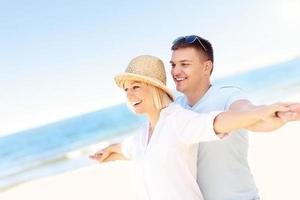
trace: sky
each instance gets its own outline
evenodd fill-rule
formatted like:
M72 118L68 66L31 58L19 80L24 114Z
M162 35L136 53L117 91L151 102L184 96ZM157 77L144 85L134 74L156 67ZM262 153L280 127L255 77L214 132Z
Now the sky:
M74 0L0 0L0 136L16 132L93 111L125 101L124 94L114 85L113 76L118 73L122 72L133 57L143 54L150 54L160 57L165 63L168 76L168 87L174 88L169 72L170 48L173 40L180 36L195 34L199 35L207 39L213 44L215 53L215 67L212 79L241 72L291 59L300 56L300 0L254 0L249 2L233 0L225 1L218 0L204 1L157 0L149 1L142 1L88 0L84 1Z

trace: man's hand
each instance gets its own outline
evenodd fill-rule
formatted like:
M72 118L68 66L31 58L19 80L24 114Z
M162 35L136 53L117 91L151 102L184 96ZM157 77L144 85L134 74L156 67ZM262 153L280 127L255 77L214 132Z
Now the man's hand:
M289 108L291 112L297 113L297 114L294 120L299 121L300 119L300 103L295 103L291 105L290 104Z
M267 131L271 131L275 130L279 128L288 122L298 120L300 120L300 115L299 117L300 111L300 104L290 103L279 103L268 106L262 106L258 107L259 112L261 112L263 117L260 121L246 128L252 131L263 131L263 132Z

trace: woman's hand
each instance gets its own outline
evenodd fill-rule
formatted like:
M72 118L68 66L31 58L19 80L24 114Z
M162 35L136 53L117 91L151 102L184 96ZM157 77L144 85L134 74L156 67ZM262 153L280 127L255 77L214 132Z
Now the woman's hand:
M103 149L98 151L94 154L90 156L90 159L98 161L100 163L113 161L118 160L124 160L126 159L121 152L121 144L113 144Z
M246 128L252 131L256 131L260 132L271 131L275 130L279 128L285 124L290 121L300 120L299 113L300 115L300 106L299 104L291 103L278 103L267 106L259 106L253 111L258 114L261 119L261 120L256 123L249 126ZM297 113L297 109L299 109L298 111Z
M294 116L295 114L294 118L291 118L293 119L289 121L299 121L300 119L300 103L294 103L288 106L290 110L290 112L295 113ZM278 116L281 117L286 117L280 113L278 113Z
M261 120L267 121L277 119L280 117L278 115L279 113L284 114L289 113L290 110L288 106L291 104L285 103L277 103L276 104L257 106L254 110L254 112L258 115ZM284 118L281 120L287 120L288 122L288 118ZM291 117L293 116L288 115Z
M92 156L91 154L89 158L97 161L101 163L106 161L106 160L113 152L111 150L110 146L106 148L98 151L94 154Z
M272 131L279 128L289 121L297 120L297 110L299 113L300 105L293 103L277 103L270 105L254 106L250 105L243 109L237 110L239 109L231 109L227 112L220 113L214 120L214 130L218 135L223 134L227 134L233 131L241 128L245 128L252 131L259 132Z

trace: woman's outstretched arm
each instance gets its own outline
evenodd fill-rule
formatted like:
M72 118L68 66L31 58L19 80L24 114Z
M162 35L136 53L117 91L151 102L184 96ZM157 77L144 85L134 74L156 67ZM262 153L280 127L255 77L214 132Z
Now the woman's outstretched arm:
M296 113L290 112L289 104L278 103L274 104L265 106L253 106L239 110L228 110L230 111L220 113L215 119L214 124L214 129L217 134L224 134L229 133L237 129L244 128L251 130L252 129L256 131L269 131L274 130L280 127L287 122L287 121L279 117L278 114L279 112L284 113L292 113L290 116L291 119L296 117ZM257 126L258 123L261 126Z

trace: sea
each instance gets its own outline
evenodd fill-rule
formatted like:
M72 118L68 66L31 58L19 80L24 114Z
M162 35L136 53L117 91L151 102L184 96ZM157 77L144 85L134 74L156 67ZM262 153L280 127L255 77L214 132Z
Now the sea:
M136 116L127 108L126 104L118 104L100 110L74 117L15 133L0 137L0 192L4 191L21 183L35 179L68 171L95 164L95 161L90 160L88 156L98 150L105 147L111 143L118 142L129 135L135 133L140 125L146 120L145 117ZM300 58L296 58L291 60L259 68L238 74L220 78L213 81L213 84L226 86L233 85L242 88L249 96L252 101L259 104L267 102L269 103L282 100L286 100L290 97L300 94ZM179 92L175 95L181 95Z

